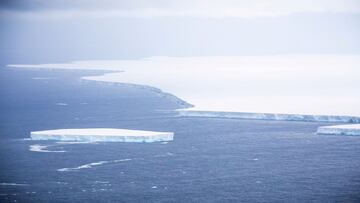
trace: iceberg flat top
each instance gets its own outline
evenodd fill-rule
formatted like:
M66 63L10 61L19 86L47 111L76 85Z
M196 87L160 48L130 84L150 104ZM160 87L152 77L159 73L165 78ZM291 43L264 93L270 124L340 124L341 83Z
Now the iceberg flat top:
M103 136L149 136L163 134L167 134L170 132L158 132L152 131L134 130L124 129L104 128L85 128L83 129L59 129L53 130L35 131L31 132L32 134L45 135L50 135L48 134L55 135L85 135L92 136L90 135Z
M123 142L146 142L165 141L169 141L173 140L173 132L159 132L153 131L133 130L125 129L103 128L85 128L83 129L62 129L39 131L35 131L31 132L31 138L34 140L52 140L75 141L88 141Z
M62 64L8 65L12 67L60 69L96 69L118 71L98 76L83 77L82 79L103 82L136 84L159 88L164 92L170 93L195 106L188 110L228 112L242 112L307 115L323 115L360 116L360 91L358 91L358 83L360 76L360 55L276 55L274 56L243 56L221 57L154 57L135 60L95 61L78 61Z

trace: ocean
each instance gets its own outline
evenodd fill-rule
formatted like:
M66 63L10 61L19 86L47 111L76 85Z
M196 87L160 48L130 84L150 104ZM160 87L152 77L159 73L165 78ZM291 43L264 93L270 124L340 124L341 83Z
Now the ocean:
M328 136L315 134L317 127L331 123L276 121L180 117L173 110L180 107L178 103L150 90L136 86L118 85L82 81L79 77L101 74L101 71L27 70L1 67L0 72L0 202L181 202L360 202L360 137L352 136ZM121 128L140 130L167 131L174 132L174 142L141 143L69 143L50 141L29 141L31 131L64 128L96 128L94 127Z

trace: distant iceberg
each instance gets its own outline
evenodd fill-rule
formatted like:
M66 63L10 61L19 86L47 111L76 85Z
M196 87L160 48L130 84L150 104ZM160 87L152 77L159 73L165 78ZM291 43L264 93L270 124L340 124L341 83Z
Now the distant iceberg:
M325 126L319 127L317 131L317 134L321 134L336 135L347 135L360 136L360 124L353 124L351 125L343 125Z
M331 115L312 115L292 114L288 114L266 113L261 113L239 112L228 112L206 111L200 111L184 109L179 109L178 112L180 116L187 117L197 117L220 118L243 119L268 120L292 121L322 122L331 122L354 123L360 123L360 117L353 116Z
M173 141L174 132L159 132L151 131L133 130L125 129L103 128L86 128L82 129L59 129L53 130L37 131L31 132L31 140L54 140L69 141L92 142L146 142L169 141Z

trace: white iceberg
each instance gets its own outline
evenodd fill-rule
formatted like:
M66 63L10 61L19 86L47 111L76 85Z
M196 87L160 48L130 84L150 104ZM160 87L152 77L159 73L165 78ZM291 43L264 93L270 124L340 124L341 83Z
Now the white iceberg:
M267 120L291 121L296 121L319 122L331 122L354 123L360 123L360 117L353 116L333 115L315 115L293 114L287 114L265 113L261 113L239 112L228 112L206 111L199 111L188 109L178 109L179 116L190 117L196 117L219 118L242 119Z
M360 124L351 124L349 125L343 125L325 126L319 127L317 131L317 134L321 134L338 135L347 135L360 136Z
M53 130L37 131L31 132L31 140L54 140L69 141L92 142L145 142L168 141L173 141L174 132L159 132L151 131L133 130L125 129L103 128L86 128L82 129L59 129Z

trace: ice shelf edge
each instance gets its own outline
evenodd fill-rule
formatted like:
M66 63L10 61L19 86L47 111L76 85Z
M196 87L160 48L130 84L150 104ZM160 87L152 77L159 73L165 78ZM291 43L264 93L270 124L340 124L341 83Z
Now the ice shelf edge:
M267 120L290 121L296 121L319 122L330 122L353 123L360 123L360 117L352 116L330 115L313 115L291 114L287 114L265 113L261 113L239 112L232 112L210 111L202 111L194 110L178 109L177 111L181 117L197 117L220 118L243 119L263 120Z

